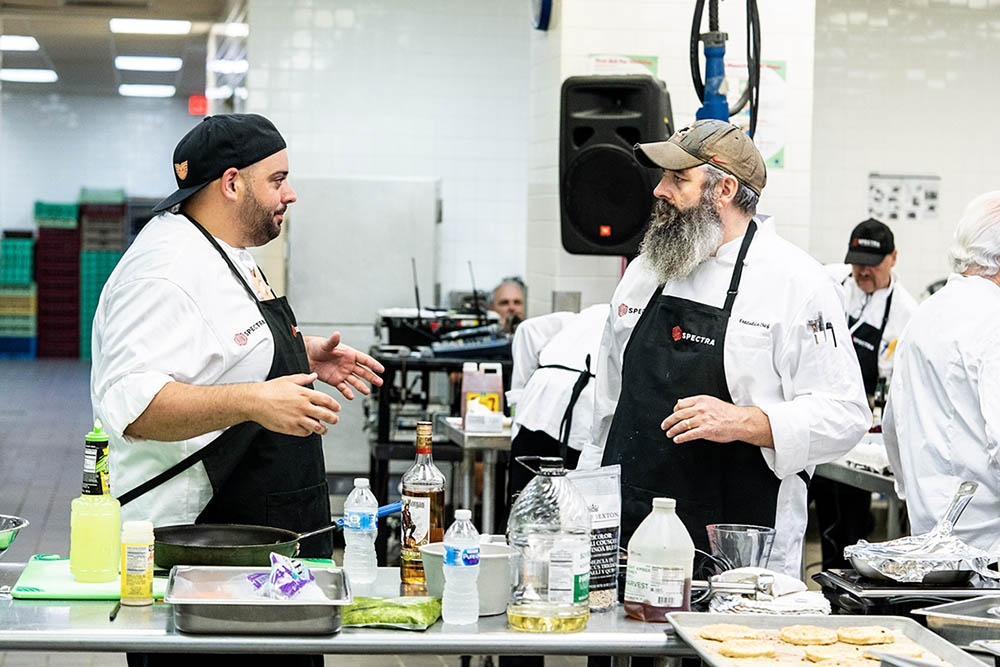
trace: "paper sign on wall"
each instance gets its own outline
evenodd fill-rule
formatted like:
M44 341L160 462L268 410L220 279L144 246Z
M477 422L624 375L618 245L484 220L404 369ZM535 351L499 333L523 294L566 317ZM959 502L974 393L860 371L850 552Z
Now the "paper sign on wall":
M765 61L761 64L759 106L754 142L764 159L767 169L784 168L784 149L786 142L786 129L787 63L783 61ZM736 102L748 83L748 69L746 64L725 63L725 70L729 93L728 98L731 105ZM741 113L731 117L730 121L745 130L749 129L750 120L749 101Z
M929 175L906 175L870 173L868 191L868 215L887 223L902 221L918 222L938 219L940 188L941 180L939 176Z
M613 54L588 54L590 68L589 75L622 75L639 74L657 76L658 64L658 56L652 56Z

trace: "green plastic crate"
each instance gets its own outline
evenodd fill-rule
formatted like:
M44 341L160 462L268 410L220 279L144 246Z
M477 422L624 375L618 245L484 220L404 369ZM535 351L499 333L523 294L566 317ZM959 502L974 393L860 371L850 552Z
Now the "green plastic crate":
M126 198L124 189L105 189L89 188L83 187L80 191L78 199L81 203L104 204L121 204L125 202Z
M31 282L33 271L33 251L34 243L32 238L1 238L0 243L0 283L12 283L25 284Z
M78 217L78 203L55 203L51 202L35 201L34 206L34 216L36 220L59 220L64 221L71 220L75 224Z
M0 337L35 337L37 334L37 317L33 314L31 315L0 315Z

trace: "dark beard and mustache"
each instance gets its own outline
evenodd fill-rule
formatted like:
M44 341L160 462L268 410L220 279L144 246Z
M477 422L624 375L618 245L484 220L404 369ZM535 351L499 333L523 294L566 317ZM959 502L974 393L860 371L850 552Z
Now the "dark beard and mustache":
M256 247L263 246L278 236L280 232L280 225L274 221L274 216L285 212L287 205L283 205L276 209L266 209L256 197L252 188L247 188L247 197L242 203L240 209L240 218L246 226L250 247Z
M688 209L680 210L662 198L656 201L647 231L640 247L640 252L647 260L659 284L684 279L716 252L723 240L723 224L716 207L715 188L706 186L698 203Z

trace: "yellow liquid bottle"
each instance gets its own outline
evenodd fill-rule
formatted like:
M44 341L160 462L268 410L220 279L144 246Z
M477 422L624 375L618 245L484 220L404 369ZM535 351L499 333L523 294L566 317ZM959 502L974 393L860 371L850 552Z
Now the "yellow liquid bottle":
M70 571L78 582L93 583L113 581L118 577L120 538L120 502L110 495L107 483L107 435L102 432L100 421L95 421L94 431L86 435L82 495L71 502L71 526Z

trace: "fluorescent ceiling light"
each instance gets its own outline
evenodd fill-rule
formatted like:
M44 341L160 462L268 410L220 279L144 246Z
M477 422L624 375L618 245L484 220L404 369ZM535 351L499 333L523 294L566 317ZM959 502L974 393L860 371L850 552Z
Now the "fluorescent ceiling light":
M135 19L123 18L113 18L108 21L111 32L116 33L143 34L158 34L181 35L191 33L191 22L184 20Z
M4 68L0 70L0 80L11 82L42 83L51 83L58 81L58 75L54 70L48 69L26 69Z
M209 61L208 66L208 70L220 74L238 74L247 73L249 66L248 61L244 59L236 60L220 59L218 60Z
M33 36L15 35L0 35L0 51L35 51L39 50L39 45L37 41Z
M181 69L183 62L181 58L173 57L124 56L117 56L115 59L115 67L120 70L139 71L166 72L175 72Z
M170 97L174 96L176 91L175 86L171 85L130 84L121 84L119 87L119 94L123 96L146 97Z
M227 99L233 95L233 87L226 85L218 87L210 87L206 88L205 95L208 99L218 100L223 99Z
M249 34L249 27L248 23L232 22L224 24L223 34L228 37L247 37Z

